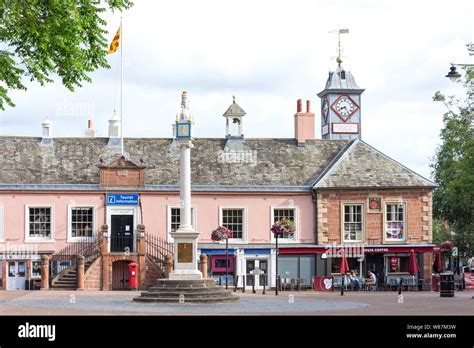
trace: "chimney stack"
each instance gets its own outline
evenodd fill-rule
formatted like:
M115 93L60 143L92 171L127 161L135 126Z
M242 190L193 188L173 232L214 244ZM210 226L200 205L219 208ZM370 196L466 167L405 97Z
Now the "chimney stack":
M294 117L295 117L295 138L299 146L305 146L306 141L314 141L315 137L315 126L314 122L315 114L310 112L310 102L308 99L306 102L306 112L303 112L302 107L302 100L298 98L297 105L297 112Z
M85 137L95 137L96 135L96 131L93 127L93 123L92 120L89 119L88 122L88 127L85 131Z
M42 136L41 145L51 145L53 144L52 133L52 122L48 119L47 115L42 123Z

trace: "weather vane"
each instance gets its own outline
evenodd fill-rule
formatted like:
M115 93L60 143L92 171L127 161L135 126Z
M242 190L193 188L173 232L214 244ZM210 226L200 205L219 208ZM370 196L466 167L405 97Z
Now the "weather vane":
M336 61L338 64L338 66L340 66L342 62L341 55L341 34L347 34L349 33L349 29L337 29L329 32L330 33L336 33L338 36L338 55L336 59Z

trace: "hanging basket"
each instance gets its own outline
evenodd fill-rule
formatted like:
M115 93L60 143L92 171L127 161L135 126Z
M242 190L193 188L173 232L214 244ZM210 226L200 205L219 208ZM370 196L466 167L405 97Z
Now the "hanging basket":
M214 241L221 241L227 239L232 238L232 233L230 230L223 226L219 226L219 227L211 232L211 239Z
M271 228L271 232L276 236L293 235L296 229L295 226L294 221L284 218L274 223Z

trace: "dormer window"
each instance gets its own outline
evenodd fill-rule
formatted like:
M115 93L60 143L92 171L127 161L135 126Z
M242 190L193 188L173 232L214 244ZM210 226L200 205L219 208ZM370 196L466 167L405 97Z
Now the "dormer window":
M340 74L340 78L343 80L345 80L346 79L345 72L343 69L339 74Z

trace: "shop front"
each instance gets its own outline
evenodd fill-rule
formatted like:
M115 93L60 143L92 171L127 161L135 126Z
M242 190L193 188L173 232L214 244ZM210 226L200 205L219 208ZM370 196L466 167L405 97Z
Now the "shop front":
M213 278L216 284L225 284L226 274L227 273L228 284L232 286L235 275L235 256L236 252L233 248L228 250L228 255L225 254L225 250L219 249L201 249L200 253L208 256L208 268L207 270L210 277ZM226 259L227 261L227 269L226 266Z
M322 246L303 248L284 248L280 249L279 264L279 272L282 279L287 273L291 277L305 278L309 275L319 277L338 277L343 252L346 256L350 270L354 270L357 276L361 278L367 278L369 270L375 274L379 288L389 288L398 284L402 281L405 285L417 286L421 289L427 289L431 278L431 262L434 245L417 245L389 246L381 245L352 247L337 245L328 247ZM415 253L420 271L416 274L409 274L409 260L412 249ZM314 268L310 272L305 271L305 267L301 267L301 259L310 255L313 259Z
M38 255L35 255L30 257L24 258L9 257L2 260L5 265L4 270L0 279L1 288L8 290L32 290L39 289L41 278L41 262Z

